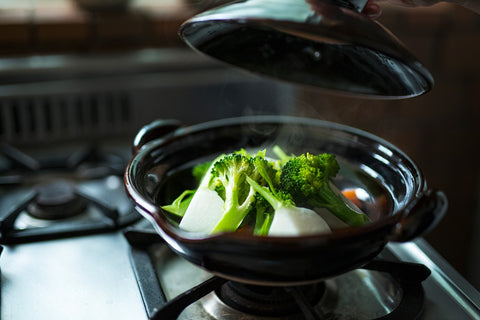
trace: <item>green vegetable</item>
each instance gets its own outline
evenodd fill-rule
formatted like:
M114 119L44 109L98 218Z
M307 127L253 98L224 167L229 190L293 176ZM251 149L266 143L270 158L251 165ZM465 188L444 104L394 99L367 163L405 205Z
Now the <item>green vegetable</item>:
M274 213L269 218L268 224L262 225L259 234L265 235L267 234L271 235L290 236L296 235L317 233L330 232L330 228L327 224L317 213L310 209L296 206L290 195L283 192L277 192L267 186L263 187L247 176L246 180L255 190L259 194L273 207Z
M281 147L277 145L275 145L272 149L273 153L277 156L280 161L282 165L292 158L292 156L287 155Z
M209 184L209 188L215 190L224 201L223 214L222 218L213 229L212 233L228 231L235 231L252 208L255 201L255 191L245 180L249 178L263 183L264 180L255 166L255 162L261 160L262 155L254 156L246 155L242 152L228 154L214 163L211 173L211 179Z
M274 191L267 187L263 187L251 178L247 177L246 179L249 185L251 185L253 189L261 195L273 208L276 211L284 207L290 208L295 207L295 204L291 198L292 197L288 194L280 192L278 193Z
M282 169L280 180L280 189L290 194L297 203L308 203L311 207L325 208L349 225L356 226L362 225L369 222L369 218L364 213L356 211L347 205L345 200L331 182L331 179L336 176L339 170L339 166L334 155L325 153L318 155L314 155L308 153L298 156L294 156L286 162Z
M330 154L312 155L307 153L299 156L289 155L278 146L272 148L275 159L266 157L266 149L255 153L249 153L244 148L229 154L222 154L212 161L200 163L192 169L192 174L198 183L197 190L185 190L172 204L161 207L165 210L182 218L179 226L188 231L206 233L233 232L239 229L252 230L254 235L289 236L330 232L330 228L325 221L313 208L325 208L349 225L362 225L369 221L368 217L354 206L350 206L351 202L343 196L330 180L340 171L335 156Z
M255 193L255 204L253 210L254 215L255 213L255 218L253 234L255 235L264 236L268 235L269 230L274 216L274 211L272 207L265 199L265 198L258 193Z
M212 165L212 161L205 161L207 162L203 162L196 165L194 167L192 170L192 174L195 179L198 183L200 183L202 179L208 171L211 165Z
M257 158L255 163L258 170L262 177L266 182L268 186L264 187L260 185L255 181L248 176L246 179L248 183L273 209L275 212L281 208L292 208L296 207L289 193L277 192L275 186L278 181L274 181L277 179L277 171L266 161L261 161ZM267 208L266 203L259 198L259 203L260 211Z
M162 209L175 215L181 217L183 217L196 191L197 190L185 190L182 194L175 199L171 204L162 206Z

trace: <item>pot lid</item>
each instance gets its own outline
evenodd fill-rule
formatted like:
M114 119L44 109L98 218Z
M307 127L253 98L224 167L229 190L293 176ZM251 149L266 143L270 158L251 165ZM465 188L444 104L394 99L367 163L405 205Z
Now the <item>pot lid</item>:
M179 33L182 39L192 48L209 56L254 73L294 83L322 88L327 90L350 95L384 99L393 99L413 97L428 92L433 85L433 78L429 72L405 47L394 35L379 23L360 13L367 0L359 0L355 3L343 0L244 0L230 3L204 12L185 22L180 28Z

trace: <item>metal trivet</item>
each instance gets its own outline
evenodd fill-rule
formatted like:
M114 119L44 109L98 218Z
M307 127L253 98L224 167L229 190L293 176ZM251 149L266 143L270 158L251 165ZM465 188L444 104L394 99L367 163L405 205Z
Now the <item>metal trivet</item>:
M222 286L227 285L229 281L215 276L189 289L172 299L167 301L156 272L148 249L151 245L165 243L156 232L131 229L124 232L127 240L131 246L130 257L132 265L148 318L152 320L172 320L177 319L184 309L213 291L219 290ZM392 311L385 315L370 320L390 320L419 319L423 312L425 299L422 283L430 274L430 270L426 266L419 264L376 259L361 268L366 270L377 271L390 275L400 286L402 290L401 302ZM305 320L336 319L335 316L321 314L311 306L309 301L298 287L286 287L285 291L291 294L298 307L298 309Z

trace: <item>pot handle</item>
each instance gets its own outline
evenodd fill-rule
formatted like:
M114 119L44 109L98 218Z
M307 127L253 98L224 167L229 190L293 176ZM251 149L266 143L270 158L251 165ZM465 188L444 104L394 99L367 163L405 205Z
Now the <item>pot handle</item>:
M409 241L433 229L443 217L447 209L447 199L444 193L438 190L428 190L419 196L407 207L394 228L392 235L389 239L390 241L403 242Z
M133 146L133 153L136 154L146 144L154 139L166 137L177 129L183 125L180 122L180 121L172 119L158 119L160 120L155 120L148 124L142 127L137 134L134 139Z

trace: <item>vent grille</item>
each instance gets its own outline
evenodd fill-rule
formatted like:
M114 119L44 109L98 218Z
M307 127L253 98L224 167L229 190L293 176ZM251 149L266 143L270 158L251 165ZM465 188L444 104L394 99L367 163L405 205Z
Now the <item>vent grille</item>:
M129 97L126 92L95 92L89 93L62 95L44 95L13 97L5 97L0 100L0 141L26 144L44 142L64 141L97 137L103 137L116 135L127 132L132 123L131 118L133 116Z

